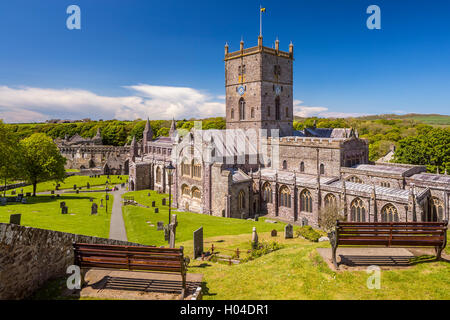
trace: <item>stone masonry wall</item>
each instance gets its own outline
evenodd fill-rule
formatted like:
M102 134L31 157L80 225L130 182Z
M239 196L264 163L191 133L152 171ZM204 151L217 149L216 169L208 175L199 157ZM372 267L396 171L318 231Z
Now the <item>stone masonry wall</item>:
M0 300L6 300L23 299L29 297L35 290L39 288L49 280L66 275L66 268L74 263L74 256L72 245L74 242L96 244L123 245L142 245L127 242L47 230L8 224L0 223Z

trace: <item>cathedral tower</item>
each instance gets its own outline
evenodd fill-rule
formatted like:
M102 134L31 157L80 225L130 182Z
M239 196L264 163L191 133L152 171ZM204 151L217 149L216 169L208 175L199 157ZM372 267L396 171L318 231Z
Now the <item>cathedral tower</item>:
M258 46L244 49L244 42L240 41L240 51L228 52L228 45L225 46L225 76L226 98L226 117L227 129L279 129L279 136L291 136L293 132L293 47L291 42L288 52L279 50L279 40L275 41L275 48L264 47L262 37L258 36Z

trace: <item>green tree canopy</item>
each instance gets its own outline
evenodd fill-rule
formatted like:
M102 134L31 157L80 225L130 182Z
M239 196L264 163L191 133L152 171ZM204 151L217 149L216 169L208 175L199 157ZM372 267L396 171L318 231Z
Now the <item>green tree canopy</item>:
M20 141L23 163L21 170L22 178L30 182L33 186L33 196L35 196L37 183L50 180L62 181L65 176L65 171L64 167L66 160L60 153L58 148L50 137L42 133L36 133Z

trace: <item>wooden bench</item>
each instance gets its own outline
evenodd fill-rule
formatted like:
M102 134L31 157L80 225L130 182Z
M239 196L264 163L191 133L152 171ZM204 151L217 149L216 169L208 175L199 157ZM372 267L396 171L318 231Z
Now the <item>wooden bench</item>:
M114 269L133 271L151 271L180 273L182 278L182 296L185 297L186 293L186 279L187 261L184 257L183 252L183 247L177 248L167 248L131 246L93 244L92 244L73 243L74 255L74 264L81 268L91 268Z
M354 246L372 246L395 247L435 247L437 261L441 258L441 254L447 243L447 231L448 221L440 222L408 222L404 223L400 222L387 223L369 222L362 223L356 222L343 222L337 221L336 231L332 233L330 241L332 245L332 258L335 268L338 269L338 265L336 259L336 251L338 247L343 245Z

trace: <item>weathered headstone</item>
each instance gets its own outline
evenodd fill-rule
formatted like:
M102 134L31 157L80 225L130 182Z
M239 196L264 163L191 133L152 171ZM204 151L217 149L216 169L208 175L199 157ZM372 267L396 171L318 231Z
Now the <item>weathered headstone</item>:
M76 190L77 189L77 185L75 183L73 186L73 190Z
M156 207L156 202L154 201L152 201L152 207Z
M157 231L165 230L164 229L164 223L160 221L158 222L157 223Z
M148 193L148 197L152 196L151 195L151 193Z
M259 216L257 213L254 217L255 222L256 221L259 221Z
M65 206L61 208L61 213L64 214L68 214L68 208L69 207Z
M293 237L293 226L290 224L289 224L285 226L285 239L292 239Z
M193 236L194 254L194 259L198 258L196 257L201 257L203 253L203 227L202 227L193 232Z
M93 203L91 207L91 215L95 215L94 214L96 215L98 212L98 205L95 203Z
M170 237L170 232L169 227L170 226L166 225L164 227L164 237L165 241L169 241Z
M88 190L89 188L90 190L90 183L88 181L86 186Z
M21 214L11 214L10 217L10 224L13 224L20 225L21 218Z
M176 230L176 228L178 224L177 219L177 215L175 214L173 214L171 219L171 223L169 225L169 230L170 234L169 239L169 247L171 248L175 248Z
M77 189L76 192L76 194L79 194L79 189Z
M165 206L166 204L166 198L163 198L162 201L162 205Z
M31 192L27 192L26 195L27 197L31 197Z
M159 208L155 208L154 211L155 215L157 213L159 213Z
M255 249L257 248L258 244L258 235L256 229L256 227L253 227L252 236L252 248Z
M54 195L55 193L54 189L53 191L52 189L51 194Z
M271 232L271 236L274 237L278 236L277 235L277 230L273 229Z
M304 218L302 218L302 226L307 226L308 224L308 219Z

